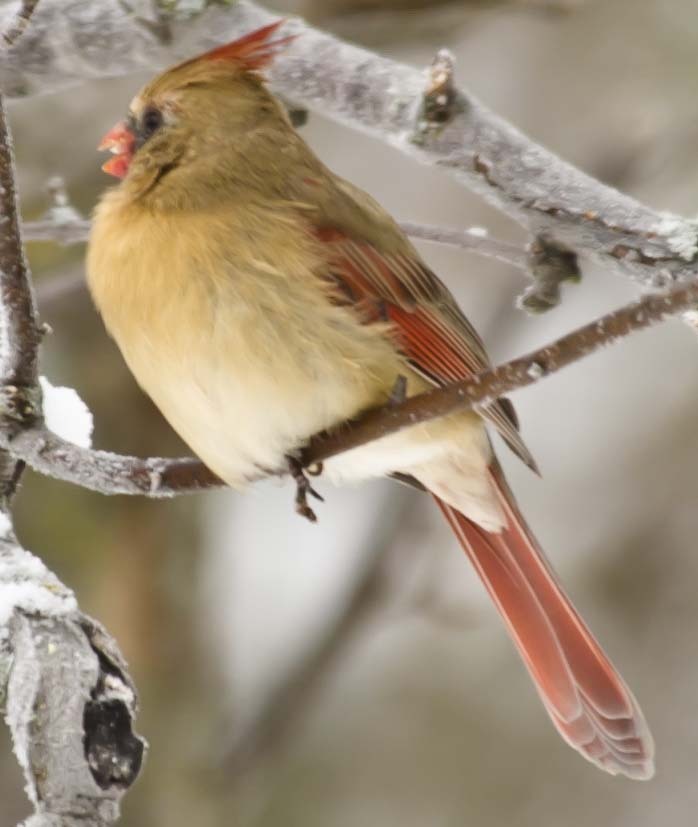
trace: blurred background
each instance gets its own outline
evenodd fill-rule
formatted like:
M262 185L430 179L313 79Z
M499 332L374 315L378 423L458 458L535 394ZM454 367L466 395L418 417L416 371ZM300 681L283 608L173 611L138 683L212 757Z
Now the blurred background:
M582 760L558 738L495 612L448 531L425 497L388 482L339 491L317 482L326 499L315 527L294 515L290 485L258 484L244 496L222 491L162 501L102 496L28 473L18 500L18 534L77 594L83 609L103 622L119 641L142 695L138 728L151 744L143 775L125 799L123 823L130 827L235 825L241 827L348 827L356 825L603 825L607 827L692 823L698 804L698 553L698 427L698 338L676 321L631 338L514 396L526 439L544 474L539 480L499 449L519 501L580 609L639 698L657 741L657 777L646 785L606 776ZM693 0L534 0L437 2L433 0L291 0L267 5L304 14L319 25L403 61L424 67L441 45L455 51L458 79L493 109L588 173L658 208L694 215L698 201L698 17ZM74 386L95 414L97 447L142 455L183 454L186 450L134 383L82 290L41 302L42 315L55 331L45 342L42 368L53 383ZM39 218L49 205L45 184L56 173L65 177L73 204L86 215L110 180L99 170L98 139L122 114L145 75L90 83L58 95L17 102L12 109L24 218ZM453 290L498 362L537 346L636 296L629 283L585 264L582 285L566 287L564 305L544 317L530 318L513 308L522 274L455 249L419 243L423 256ZM420 167L390 148L312 114L302 133L329 166L374 194L397 218L456 227L484 226L495 236L524 243L522 230L433 168ZM39 288L83 270L84 247L31 244L28 253ZM0 823L12 826L29 812L5 730L0 731Z

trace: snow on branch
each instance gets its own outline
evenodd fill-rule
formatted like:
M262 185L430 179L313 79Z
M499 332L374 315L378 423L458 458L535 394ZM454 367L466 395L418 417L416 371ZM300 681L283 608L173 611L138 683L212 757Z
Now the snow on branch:
M638 301L606 315L537 350L457 383L423 393L369 412L329 434L317 434L301 452L301 464L308 466L415 424L462 410L487 406L499 397L531 384L608 345L698 304L698 279L662 293L650 294ZM86 449L67 441L51 431L41 422L33 422L9 435L0 432L0 445L38 472L106 494L124 494L166 497L221 486L222 481L202 463L194 459L139 458ZM289 469L278 469L280 475Z
M540 276L540 254L533 251L543 249L538 242L530 245L528 250L506 241L490 238L486 228L474 227L465 230L433 226L412 222L400 222L400 226L407 235L413 238L458 247L476 255L500 261L534 276L535 293L539 293L545 282ZM51 206L39 220L25 222L21 228L24 241L39 242L53 242L63 245L85 243L89 237L91 223L80 214L70 202L63 179L55 177L48 182L47 188L51 196ZM83 288L87 285L82 274L71 274L62 278L45 281L38 286L37 295L42 307ZM556 261L549 251L544 260L551 262Z
M474 227L465 230L432 226L414 222L401 222L400 226L407 235L417 239L458 247L476 255L494 259L529 273L537 278L540 256L533 253L533 249L542 249L541 245L532 244L528 250L506 241L490 238L486 228ZM51 206L39 220L25 222L22 227L22 235L25 241L38 242L54 242L65 246L86 242L89 237L91 222L83 217L71 203L63 179L54 176L46 185L51 198ZM45 282L40 285L37 291L40 302L44 304L61 298L86 286L83 276L79 274ZM543 284L542 280L536 278L536 283Z
M73 594L34 556L20 546L11 527L10 502L25 463L4 450L0 452L0 701L34 810L24 827L107 827L119 819L119 801L140 772L145 744L131 729L137 706L135 690L116 644L100 626L80 612ZM0 430L4 444L17 432L41 422L41 392L37 373L38 349L42 331L38 324L29 274L20 238L11 139L5 118L4 103L0 97L0 326ZM54 421L61 422L66 405L76 406L70 394L46 384L54 411ZM5 30L10 41L17 39L28 22L34 3L25 2L14 28Z
M490 238L485 228L473 227L465 230L427 225L415 222L404 221L398 223L407 235L414 238L461 248L478 255L494 259L523 270L530 269L526 250L512 243ZM88 241L91 223L74 212L70 215L54 214L55 210L51 207L46 216L38 220L24 223L22 233L25 241L40 242L55 242L64 246Z
M131 729L137 706L135 689L115 643L99 625L79 612L74 596L37 559L20 547L10 533L0 541L0 703L4 698L5 718L11 732L15 753L26 778L26 789L35 811L24 827L106 827L118 821L120 799L136 778L141 767L145 744Z
M273 89L293 101L377 137L422 162L436 165L522 223L546 249L588 257L653 289L670 286L675 280L690 279L697 273L698 229L696 222L654 210L588 176L541 147L479 103L474 96L455 84L453 58L443 49L426 73L341 41L294 18L286 23L287 32L298 36L269 71ZM21 96L50 91L94 77L120 75L139 69L158 69L180 58L268 23L275 17L252 1L240 0L233 4L202 0L198 3L155 3L136 12L120 0L75 0L67 6L62 0L43 0L30 30L13 48L0 55L0 77L8 95ZM552 268L544 267L543 299L535 309L550 305ZM8 2L0 14L0 26L15 19L20 2Z

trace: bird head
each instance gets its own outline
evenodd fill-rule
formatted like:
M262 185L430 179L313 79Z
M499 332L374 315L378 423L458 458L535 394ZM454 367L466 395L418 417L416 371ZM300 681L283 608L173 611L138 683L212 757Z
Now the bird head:
M127 117L106 133L98 148L112 152L114 156L101 167L104 171L120 179L134 198L161 188L161 183L175 180L181 193L198 182L210 180L204 173L215 164L218 179L234 172L246 145L265 120L285 122L285 115L275 100L266 90L259 72L271 62L277 51L294 37L272 38L284 21L280 20L236 40L172 67L146 85L131 102Z

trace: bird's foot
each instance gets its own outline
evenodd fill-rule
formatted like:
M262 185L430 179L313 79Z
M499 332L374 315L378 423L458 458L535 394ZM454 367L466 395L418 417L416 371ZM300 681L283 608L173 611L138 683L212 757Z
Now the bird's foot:
M317 518L315 513L308 503L308 495L324 503L324 498L313 488L309 480L303 467L297 458L288 454L286 458L289 472L296 485L295 507L297 513L313 523L317 522Z
M407 399L407 378L401 374L397 376L389 397L387 402L388 406L393 406L401 404Z

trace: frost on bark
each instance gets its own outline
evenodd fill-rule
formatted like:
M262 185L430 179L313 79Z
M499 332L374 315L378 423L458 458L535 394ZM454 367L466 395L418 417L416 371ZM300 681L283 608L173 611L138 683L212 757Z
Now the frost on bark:
M561 251L593 259L608 269L630 277L647 288L656 289L695 277L698 248L698 225L695 221L655 210L581 172L536 143L482 105L475 96L455 82L453 61L443 49L425 72L341 41L292 17L283 29L297 38L275 61L268 74L274 90L288 99L388 143L421 162L436 165L522 224L542 249L552 250L559 265ZM89 79L162 68L176 60L241 35L278 17L250 0L128 4L118 0L42 0L30 28L11 51L0 54L0 79L9 96L23 96L51 91ZM15 0L0 10L0 27L8 24L21 4ZM543 294L551 296L551 267L542 266L539 254L534 264L544 275ZM560 273L562 280L575 274L574 264Z
M73 827L79 825L105 827L118 820L120 799L139 774L145 743L132 731L137 705L135 689L116 645L103 628L80 612L74 596L40 560L21 547L12 528L10 512L12 497L24 468L23 461L0 449L0 701L34 812L25 823L26 827ZM42 331L37 318L30 277L20 238L11 139L0 97L0 333L0 430L5 446L23 429L42 423L41 394L37 366Z
M136 711L136 694L117 647L101 627L78 611L74 598L46 571L46 582L22 581L20 573L30 556L11 541L4 541L0 559L17 557L14 575L10 564L0 561L0 604L21 589L25 599L16 604L5 627L0 649L0 675L6 674L5 718L11 733L16 755L26 778L26 790L36 812L25 822L26 827L71 827L75 825L111 825L118 820L120 799L140 772L145 744L133 731L132 724Z

